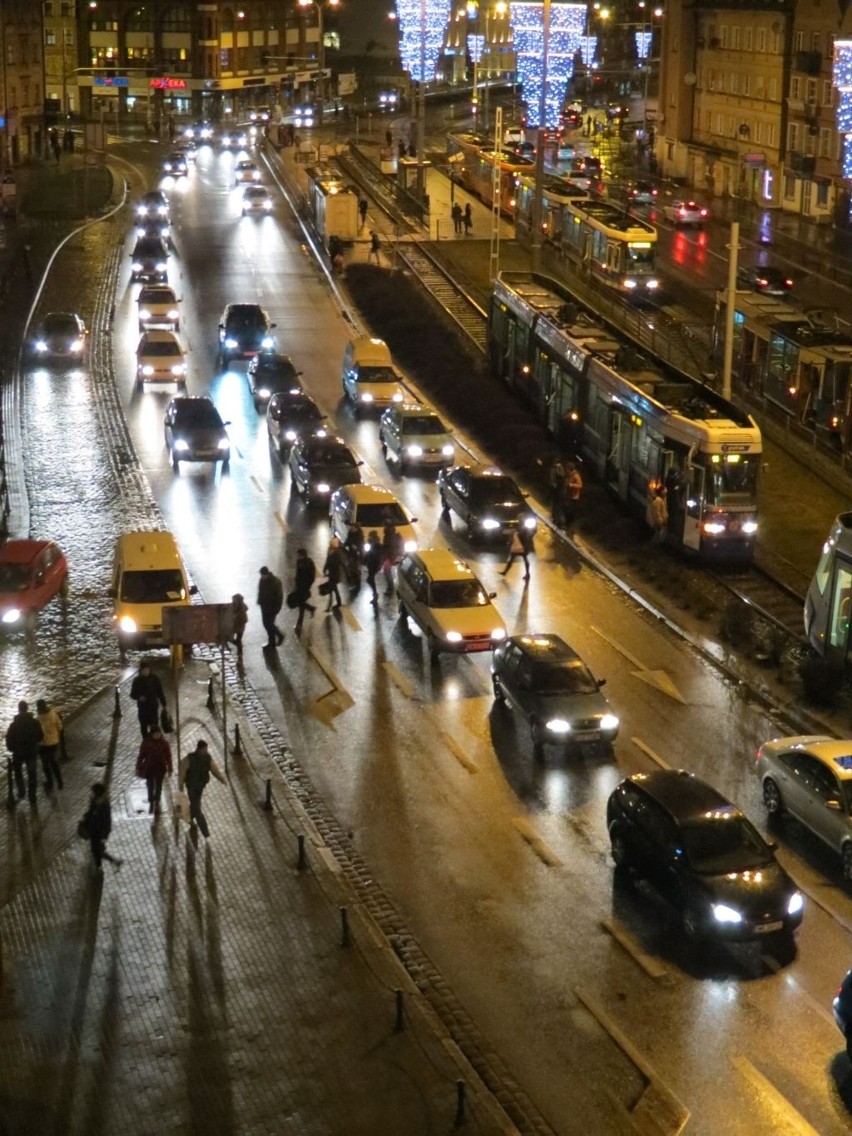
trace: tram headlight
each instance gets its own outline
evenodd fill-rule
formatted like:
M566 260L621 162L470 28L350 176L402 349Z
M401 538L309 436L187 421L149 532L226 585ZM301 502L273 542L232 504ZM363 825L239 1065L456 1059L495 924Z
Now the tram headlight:
M637 286L637 280L630 278L626 278L624 281L624 287L629 290L634 290Z
M656 278L652 278L646 281L646 286L648 290L657 290L659 287L659 282Z
M703 528L704 532L709 535L719 535L725 532L726 525L720 521L705 521Z
M500 523L498 520L491 518L483 518L480 523L482 529L486 531L495 531L500 528Z
M748 520L743 522L742 527L743 533L747 535L755 535L758 529L758 522L755 520Z

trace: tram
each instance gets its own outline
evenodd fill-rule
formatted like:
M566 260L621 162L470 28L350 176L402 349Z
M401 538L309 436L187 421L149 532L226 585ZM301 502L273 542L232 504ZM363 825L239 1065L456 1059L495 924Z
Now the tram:
M804 615L805 633L812 647L820 654L839 663L847 670L852 662L852 539L852 511L838 515L826 542L806 596Z
M315 229L327 248L331 248L331 238L346 244L354 242L359 233L359 195L355 188L347 184L333 170L318 168L308 170L307 200L310 216Z
M543 191L543 222L546 239L557 247L570 260L581 265L605 285L634 298L652 296L660 286L655 272L657 232L654 226L631 215L624 208L605 201L592 198L562 179L552 177ZM533 177L521 176L518 181L516 226L519 237L531 236L535 181Z
M660 486L667 490L668 542L698 556L732 562L751 561L758 527L757 498L762 448L761 433L755 421L717 393L674 368L643 356L635 344L617 334L595 314L582 306L560 281L534 273L502 272L494 285L489 314L488 337L490 365L495 376L517 390L537 410L539 418L556 436L570 438L575 450L621 502L646 521L652 496Z
M494 150L493 141L477 134L448 134L448 154L456 177L463 188L490 206L494 206L495 166L497 166L497 190L501 212L514 218L516 205L517 180L520 175L534 172L535 161L509 150Z
M833 314L822 310L804 311L774 297L753 292L737 292L734 318L733 374L744 386L779 409L792 420L815 432L832 450L848 451L852 445L852 326L840 324ZM714 351L721 361L723 351L727 290L717 293L714 327Z

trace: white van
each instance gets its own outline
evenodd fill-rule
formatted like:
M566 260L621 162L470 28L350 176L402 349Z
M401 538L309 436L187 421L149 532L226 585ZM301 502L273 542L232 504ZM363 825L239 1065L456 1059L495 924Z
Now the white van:
M114 556L112 580L110 592L114 606L113 617L122 656L129 647L144 648L163 645L162 611L164 606L189 605L197 587L189 585L184 565L174 535L165 531L137 531L124 534L117 539Z
M356 410L384 409L396 403L402 403L406 397L401 377L394 367L389 348L382 339L359 336L349 341L345 348L342 367L342 383L344 394L352 403Z

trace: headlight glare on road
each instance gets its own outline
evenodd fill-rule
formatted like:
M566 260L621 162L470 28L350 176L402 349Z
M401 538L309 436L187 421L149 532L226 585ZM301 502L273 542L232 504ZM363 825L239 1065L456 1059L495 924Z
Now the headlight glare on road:
M500 528L500 523L498 520L491 518L485 518L480 521L481 528L487 531L494 531Z
M461 633L457 631L447 631L446 636L447 642L452 643L457 643L461 642L463 637Z
M728 905L721 903L717 903L710 906L716 921L720 923L733 924L738 924L742 922L742 913Z
M804 904L804 899L801 893L797 891L791 897L788 903L787 910L788 915L797 915L803 910Z
M603 731L609 732L617 730L619 726L619 718L615 715L611 713L607 713L602 716L600 726Z
M11 625L19 621L22 613L19 608L10 608L3 611L2 618L2 624Z
M558 735L564 735L571 732L571 727L570 723L563 719L550 719L545 724L546 728L550 733Z
M124 615L120 619L118 625L121 632L132 634L137 631L137 625L134 619L128 615Z
M413 458L421 457L423 453L423 450L421 446L416 444L411 444L406 447L407 455Z

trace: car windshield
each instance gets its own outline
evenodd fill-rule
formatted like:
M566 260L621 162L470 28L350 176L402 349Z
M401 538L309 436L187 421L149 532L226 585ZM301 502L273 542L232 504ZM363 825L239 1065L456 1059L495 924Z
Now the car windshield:
M471 501L477 505L499 505L508 506L521 504L523 500L515 483L509 477L490 477L475 478L471 484Z
M178 356L182 354L179 344L175 341L145 341L140 347L139 354L146 356Z
M309 450L308 455L310 463L317 466L355 466L356 462L354 457L344 444L320 443L312 446Z
M754 827L744 816L737 814L710 812L682 829L684 851L691 866L699 873L711 875L745 871L766 866L773 862L773 854Z
M266 188L261 187L249 187L244 193L244 198L248 200L255 199L264 199L268 196Z
M139 303L144 304L172 304L176 303L176 299L172 290L160 288L147 288L143 287L139 296Z
M406 434L425 436L423 435L438 435L447 433L445 426L437 416L431 415L407 418L403 420L404 428Z
M44 332L49 335L62 335L69 334L76 335L78 330L76 322L71 315L54 314L45 317L43 328Z
M302 422L314 422L322 420L322 416L315 404L306 402L291 404L282 404L278 409L276 417L293 423Z
M466 608L489 605L490 601L487 595L477 580L473 579L459 579L461 580L441 581L433 582L431 588L430 605L436 608Z
M25 591L30 584L30 569L28 565L20 564L0 564L0 592L5 593Z
M182 575L179 569L167 569L169 570L131 571L123 573L120 600L130 603L164 603L186 599Z
M279 380L283 383L292 383L297 377L294 365L290 361L278 360L265 360L260 357L255 373L257 377L265 382L272 380Z
M357 523L362 526L365 530L369 528L377 530L388 524L396 526L407 525L409 522L401 506L396 502L384 502L359 505L357 509Z
M265 330L267 325L265 318L261 313L255 310L240 310L235 312L231 312L226 321L227 331Z
M176 425L182 428L202 427L207 428L221 428L223 424L217 410L212 404L201 400L197 402L187 400L186 405L179 405L177 413Z
M392 368L384 366L361 366L358 372L358 382L369 383L398 383L399 377Z
M534 665L532 671L532 689L541 694L592 694L598 691L598 685L587 667L578 660L557 665L550 665L542 663Z

